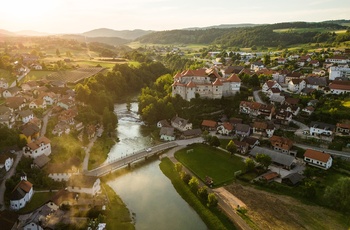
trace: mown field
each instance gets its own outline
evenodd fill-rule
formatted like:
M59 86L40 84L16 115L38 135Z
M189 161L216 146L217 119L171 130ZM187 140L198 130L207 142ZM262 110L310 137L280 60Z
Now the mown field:
M273 30L273 32L280 33L284 33L295 32L299 33L312 32L331 32L340 33L344 33L347 31L345 30L332 30L324 28L286 28L282 29L277 29Z

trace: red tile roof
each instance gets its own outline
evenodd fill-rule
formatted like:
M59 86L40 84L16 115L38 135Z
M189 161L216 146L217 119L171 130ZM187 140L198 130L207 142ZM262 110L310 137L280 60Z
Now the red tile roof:
M227 79L227 81L234 82L241 82L241 79L237 76L239 75L233 74Z
M216 127L217 123L216 121L210 120L203 120L202 125L202 126L211 127Z
M325 163L328 162L329 158L331 158L330 154L326 153L325 153L311 149L307 149L304 154L304 158L305 157L316 160L320 161Z

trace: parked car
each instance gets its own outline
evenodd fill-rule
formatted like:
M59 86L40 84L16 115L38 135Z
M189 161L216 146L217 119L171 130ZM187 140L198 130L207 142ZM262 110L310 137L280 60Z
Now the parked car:
M147 147L146 152L151 152L153 150L150 148L148 148Z

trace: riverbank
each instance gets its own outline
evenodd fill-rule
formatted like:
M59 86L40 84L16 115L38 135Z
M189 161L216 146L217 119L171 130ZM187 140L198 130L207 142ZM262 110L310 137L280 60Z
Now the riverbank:
M163 158L159 166L162 171L171 181L174 187L179 194L198 214L205 223L209 229L235 229L235 226L228 220L226 216L216 209L208 209L196 196L184 182L180 179L179 175L176 171L173 162L168 158Z

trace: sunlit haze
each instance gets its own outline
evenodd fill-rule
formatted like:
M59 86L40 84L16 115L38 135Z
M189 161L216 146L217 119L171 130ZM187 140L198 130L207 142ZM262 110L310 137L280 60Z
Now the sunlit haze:
M253 23L258 24L297 21L318 21L342 19L349 19L350 1L342 0L318 0L304 1L300 0L288 1L264 0L266 1L254 0L248 1L226 0L219 1L199 0L190 1L186 0L106 0L99 1L78 0L21 0L17 1L5 1L0 8L0 28L14 32L22 30L32 30L50 33L79 33L99 28L108 28L118 30L131 30L135 29L154 30L167 30L194 27L201 27L224 24Z

